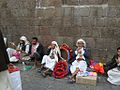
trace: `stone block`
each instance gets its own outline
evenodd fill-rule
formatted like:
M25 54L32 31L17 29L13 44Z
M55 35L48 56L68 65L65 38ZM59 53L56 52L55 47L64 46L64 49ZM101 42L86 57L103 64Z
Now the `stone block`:
M81 17L81 23L82 25L80 26L85 27L90 27L91 25L90 18L88 17Z
M109 3L108 2L108 0L95 0L96 4L100 5L105 4Z
M115 48L120 47L120 41L118 40L116 40L116 43L117 47Z
M63 39L63 43L65 43L69 45L71 47L73 47L73 37L72 36L68 37L69 36L64 36Z
M80 36L81 35L78 29L79 28L73 27L64 27L59 30L59 35L62 36Z
M39 17L43 18L44 17L44 13L46 11L43 9L36 9L35 12L35 17Z
M117 16L118 11L117 13L117 8L113 6L112 6L108 8L108 17L112 17L112 18Z
M107 17L108 11L108 6L104 5L103 6L96 8L98 9L98 13L97 11L98 14L97 14L99 18L100 17Z
M116 47L116 40L115 40L111 38L107 38L107 40L105 37L104 42L104 50L108 48L109 49L115 49ZM111 36L112 36L112 35L111 34Z
M107 3L107 0L62 0L64 4L71 5L98 5Z
M118 7L120 6L116 7L116 13L117 11L116 18L120 18L120 7Z
M96 27L106 27L108 23L107 20L109 20L105 17L101 18L96 18Z
M35 14L37 14L34 16L46 19L54 17L55 9L53 8L49 8L45 9L38 9Z
M120 0L108 0L108 4L111 5L115 5L113 6L120 5Z
M98 17L98 7L90 7L90 16L93 17Z
M55 40L56 40L57 42L56 37L49 35L39 35L40 38L39 39L45 47L48 47L54 39Z
M50 27L44 26L40 26L39 29L39 34L42 35L50 35Z
M95 6L90 7L90 16L95 17L107 17L108 15L109 7L106 5L102 5L100 6L96 7L98 6L94 7Z
M32 18L28 18L28 25L30 26L34 26L38 25L39 27L39 24L37 24L41 21L37 18L33 17Z
M9 26L3 26L3 25L0 25L0 29L2 32L3 33L3 36L11 36L11 33L10 32L12 32L12 29L9 29ZM9 32L9 31L11 31Z
M75 7L74 10L74 16L80 17L81 16L85 16L83 17L88 16L90 15L90 8L86 7Z
M55 17L57 18L53 18L52 26L57 27L61 26L62 24L62 18L60 17Z
M105 29L102 27L94 27L92 30L92 37L97 38L101 38L101 33L102 29Z
M36 29L36 26L29 26L28 30L27 30L26 34L29 32L31 32L29 36L30 37L33 36L31 37L35 36L36 36L36 37L40 35L40 30L38 26ZM30 36L30 35L31 35L32 36Z
M120 28L113 28L111 29L113 32L114 37L117 41L119 37L120 39Z
M103 48L104 46L104 38L95 38L95 47L99 49Z
M7 8L7 4L6 0L1 0L0 3L0 8Z
M96 45L94 38L90 37L86 38L86 36L84 40L86 41L86 45L88 49L89 47L91 50L95 48L95 43Z
M57 36L58 37L59 36L59 32L60 28L58 27L50 27L50 30L49 28L50 35L51 35L55 37Z
M66 43L68 45L72 48L73 48L73 43L74 45L73 40L75 40L71 37L65 36L66 37L62 36L58 36L56 39L58 42L60 46L62 43Z
M54 17L62 17L64 12L63 13L63 8L59 7L57 7L53 10L55 10L54 13Z
M89 2L89 0L79 0L79 3L80 5L90 5L91 4L91 2ZM92 3L92 4L94 4Z
M73 16L73 12L74 8L72 7L62 7L63 11L63 16L69 17Z
M63 4L70 5L78 5L78 1L76 0L62 0L63 2Z
M92 28L88 27L86 28L81 28L81 37L91 37L92 35Z
M111 36L113 36L114 31L110 28L106 28L106 27L102 29L101 32L101 37L104 38L111 38Z
M16 0L12 1L14 0L7 0L7 7L11 10L12 14L13 15L18 17L19 16L25 17L25 16L29 17L27 16L32 17L30 16L34 15L34 12L33 14L35 6L35 2L34 1L30 1L26 0L28 1L23 0L25 1Z
M46 6L44 7L52 6L56 6L57 7L62 5L62 0L37 0L38 3L41 3L41 6Z
M48 9L44 10L43 14L44 18L49 18L54 17L55 9L53 8Z
M41 19L40 21L40 25L43 26L52 26L53 22L53 19L51 18L47 19Z
M66 27L67 26L68 27L72 26L72 20L73 22L72 17L63 17L63 21L61 22L63 22L63 26Z
M74 24L76 26L82 26L82 24L81 17L74 17L73 25Z
M116 27L117 25L117 18L108 18L107 23L108 21L107 25L108 23L108 27Z
M77 0L77 4L78 3L81 5L97 5L106 4L107 2L107 0Z
M89 17L90 27L96 27L96 17Z

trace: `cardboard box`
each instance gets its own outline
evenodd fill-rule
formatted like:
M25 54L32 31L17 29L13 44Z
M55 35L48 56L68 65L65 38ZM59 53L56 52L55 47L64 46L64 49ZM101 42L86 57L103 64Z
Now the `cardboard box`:
M76 83L81 84L87 85L91 85L96 86L97 80L97 76L88 76L84 77L76 76Z

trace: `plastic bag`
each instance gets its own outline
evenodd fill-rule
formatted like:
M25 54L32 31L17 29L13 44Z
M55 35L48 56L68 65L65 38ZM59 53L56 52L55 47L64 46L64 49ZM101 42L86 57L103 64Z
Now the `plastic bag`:
M20 72L19 68L18 68L14 65L13 64L9 64L8 66L8 70L10 74L10 77L12 85L12 90L22 90L22 86L21 81Z
M20 74L20 71L17 71L10 73L12 85L13 90L22 90L22 86Z

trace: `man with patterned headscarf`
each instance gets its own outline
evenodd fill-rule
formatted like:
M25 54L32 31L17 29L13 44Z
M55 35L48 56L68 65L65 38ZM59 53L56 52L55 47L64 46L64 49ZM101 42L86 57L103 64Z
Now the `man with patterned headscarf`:
M58 45L56 41L52 41L50 46L48 48L47 55L44 55L44 56L41 63L42 65L41 69L42 68L45 67L46 69L43 73L43 74L41 75L46 76L48 72L53 71L54 68L56 63L57 63L59 58L61 58L62 59L60 50Z

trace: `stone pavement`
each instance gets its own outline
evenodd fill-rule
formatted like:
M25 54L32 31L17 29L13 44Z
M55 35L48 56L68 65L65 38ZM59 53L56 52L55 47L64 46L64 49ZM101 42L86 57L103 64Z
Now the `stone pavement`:
M38 72L34 69L32 69L28 71L21 71L22 83L23 90L120 90L120 86L116 86L111 84L108 82L107 83L106 77L99 75L98 77L97 84L96 86L84 85L76 84L72 84L68 83L68 79L67 77L62 79L56 79L52 77L49 77L49 76L45 78L42 77L40 73L36 73ZM21 68L21 66L19 65L17 66Z

